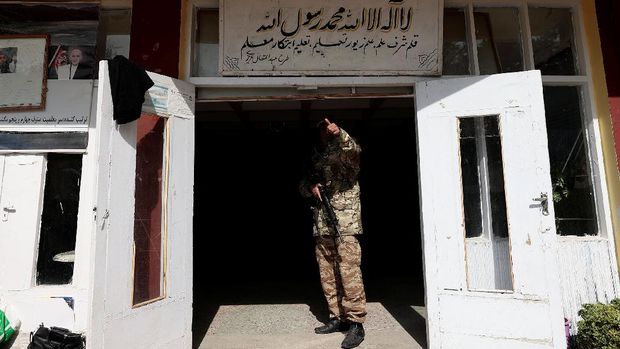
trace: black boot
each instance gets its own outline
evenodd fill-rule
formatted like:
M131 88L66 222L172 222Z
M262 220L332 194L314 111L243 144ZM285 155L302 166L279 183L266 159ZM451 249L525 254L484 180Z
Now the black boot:
M314 329L315 333L320 334L328 334L330 333L346 331L347 330L349 326L348 322L346 322L342 321L337 318L331 318L326 324L321 326Z
M349 349L354 348L360 345L364 339L365 333L362 323L358 323L352 322L346 336L341 345L342 349Z

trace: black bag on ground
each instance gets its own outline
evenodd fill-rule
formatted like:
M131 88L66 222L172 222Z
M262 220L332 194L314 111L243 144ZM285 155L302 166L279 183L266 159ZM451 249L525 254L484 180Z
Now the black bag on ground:
M58 327L47 328L41 324L34 334L31 332L30 344L28 345L28 349L85 349L85 343L81 334L73 333L66 329Z

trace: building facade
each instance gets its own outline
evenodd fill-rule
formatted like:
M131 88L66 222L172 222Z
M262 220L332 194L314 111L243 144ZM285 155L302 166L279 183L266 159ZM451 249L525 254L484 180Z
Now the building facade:
M0 304L15 308L23 319L22 335L43 322L85 332L89 348L191 347L192 339L192 302L196 302L197 269L215 273L203 264L201 250L209 245L196 232L213 231L215 235L237 234L250 226L229 230L202 222L215 210L207 201L208 193L224 194L203 184L213 178L211 161L230 166L224 177L237 178L247 168L224 161L231 157L250 163L235 147L249 153L273 143L301 150L312 124L327 114L334 115L369 148L367 176L361 180L368 206L365 223L369 241L386 246L373 222L391 217L398 240L415 239L417 244L408 247L417 262L427 310L427 335L430 348L466 343L478 347L560 347L566 317L574 335L580 307L585 303L608 302L619 296L617 245L620 223L620 113L617 107L617 27L610 16L619 10L612 1L572 0L418 0L327 3L322 6L303 0L253 2L253 6L232 0L177 0L157 3L139 0L83 2L0 2L1 35L49 34L46 109L34 111L0 110L0 231L11 244L0 244ZM113 123L108 65L98 61L120 53L149 71L153 82L140 121L120 126ZM57 59L65 50L68 60L77 47L93 75L63 81ZM382 198L379 188L393 177L401 178L402 192L386 197L404 209L373 208L373 198ZM390 132L402 139L392 148L403 172L380 160ZM258 203L238 192L234 210L241 215ZM283 170L274 163L292 153L264 157L265 164ZM13 40L0 49L11 53ZM267 180L252 171L246 176Z

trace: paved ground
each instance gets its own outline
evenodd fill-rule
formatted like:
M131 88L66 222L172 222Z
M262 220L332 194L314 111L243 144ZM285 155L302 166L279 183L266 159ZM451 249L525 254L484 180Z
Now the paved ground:
M344 337L344 333L336 333L328 335L315 335L312 329L328 319L327 309L318 280L311 279L295 281L267 282L212 282L195 285L193 331L193 347L203 349L338 349ZM366 292L368 300L368 316L365 324L366 338L359 349L414 349L426 347L425 309L423 305L423 284L401 277L370 280L366 281Z
M204 349L308 349L339 348L345 334L315 335L312 329L320 324L321 314L315 315L313 307L305 304L256 304L252 305L220 305L198 348ZM424 348L426 340L425 327L425 311L424 307L387 304L372 302L367 305L369 314L365 325L366 339L359 349L383 349Z

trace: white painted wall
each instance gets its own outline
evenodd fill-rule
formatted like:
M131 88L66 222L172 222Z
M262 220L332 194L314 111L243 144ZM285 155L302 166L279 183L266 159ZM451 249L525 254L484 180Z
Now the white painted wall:
M600 302L607 303L620 296L620 288L613 249L608 239L597 237L560 237L558 245L558 258L559 276L562 289L562 299L564 315L571 323L571 334L576 333L578 319L578 312L583 304Z

